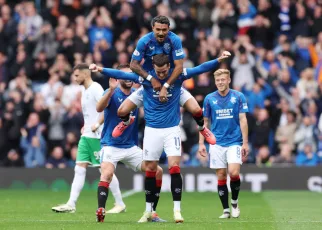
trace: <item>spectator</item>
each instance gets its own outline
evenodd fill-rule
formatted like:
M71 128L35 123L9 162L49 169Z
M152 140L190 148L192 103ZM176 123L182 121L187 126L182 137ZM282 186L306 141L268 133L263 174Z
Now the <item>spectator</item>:
M299 153L296 158L296 165L299 166L317 166L319 162L319 159L317 155L313 150L313 146L309 143L305 143L303 151L299 152Z
M46 143L43 136L42 135L43 127L40 122L39 120L39 116L35 113L31 113L29 116L25 127L21 129L21 134L20 147L22 148L24 157L24 162L26 167L29 168L40 167L44 166L45 162L46 152Z
M270 159L270 161L273 166L282 164L291 166L290 165L294 164L294 160L295 161L293 154L292 156L292 146L286 143L280 146L280 154L276 156L272 156Z
M60 168L66 168L68 163L66 159L64 158L63 151L62 147L55 147L52 151L51 155L48 159L45 166L47 169Z
M294 150L295 146L294 139L295 132L297 127L296 120L296 115L294 112L290 111L288 111L287 114L287 121L286 125L279 125L276 132L275 136L275 140L277 141L279 148L281 148L281 146L286 144L292 149L290 150Z
M24 165L24 163L19 154L15 149L13 149L9 151L6 159L4 160L3 165L5 167L23 167Z

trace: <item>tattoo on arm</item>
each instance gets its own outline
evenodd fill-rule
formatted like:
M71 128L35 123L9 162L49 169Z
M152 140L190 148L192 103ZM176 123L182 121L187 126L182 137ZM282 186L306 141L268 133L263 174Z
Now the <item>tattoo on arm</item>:
M146 78L148 75L149 74L145 71L137 60L132 60L130 64L130 66L131 70L140 76L144 78Z

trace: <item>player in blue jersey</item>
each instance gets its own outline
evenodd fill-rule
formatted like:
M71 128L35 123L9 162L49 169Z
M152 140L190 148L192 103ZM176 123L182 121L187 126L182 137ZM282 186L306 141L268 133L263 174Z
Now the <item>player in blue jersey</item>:
M109 84L110 88L105 91L103 97L97 102L96 109L99 112L104 111L104 126L102 131L101 142L102 149L100 153L101 169L101 176L98 188L98 208L96 214L98 222L103 222L105 217L105 207L108 194L109 186L111 182L118 162L120 161L135 171L146 171L146 165L143 161L142 150L137 146L138 142L138 120L136 119L134 124L130 126L130 128L125 131L123 137L113 138L111 134L115 126L119 121L117 114L118 108L121 104L134 90L132 88L133 82L131 81L120 80L119 83L117 80L110 78ZM154 191L158 190L159 192L154 194L154 204L153 208L154 212L150 219L154 222L165 222L161 219L160 219L155 211L159 199L159 195L161 189L162 179L162 168L158 167L156 174L157 180L156 187ZM129 65L121 65L117 68L127 72L131 72ZM136 110L132 112L134 116L138 116L138 111Z
M210 167L216 169L216 173L218 178L218 192L223 208L223 214L218 218L230 218L230 216L237 218L240 214L240 210L238 206L238 196L240 189L240 179L239 175L242 162L246 160L249 151L248 142L248 128L246 114L248 111L248 106L244 95L237 91L230 89L229 85L231 81L229 69L219 69L214 73L215 83L218 89L218 90L207 95L204 101L204 108L205 124L210 125L211 123L211 130L216 137L217 141L216 145L210 145L209 149ZM228 165L228 173L230 177L230 184L232 196L231 201L232 208L231 215L228 202L228 191L226 182L227 178L227 163ZM204 137L200 134L199 143L199 154L205 157L207 155L206 148L204 144Z
M147 169L145 182L146 200L148 204L141 220L147 219L151 218L153 201L153 192L156 182L156 172L159 159L164 149L167 155L169 171L171 176L171 188L174 204L174 219L176 223L183 222L183 218L181 212L182 178L180 172L181 148L181 140L179 124L180 120L180 108L179 103L181 91L181 86L183 81L199 74L213 70L217 67L218 63L222 61L230 56L229 52L224 52L222 56L215 60L209 61L193 68L184 69L180 76L169 88L167 98L167 103L160 102L157 93L154 89L150 81L146 80L135 73L129 73L107 68L98 67L94 63L89 67L94 72L98 71L108 76L119 79L130 80L142 84L144 88L143 93L144 115L146 123L144 139L143 144L144 148L143 153L143 158L146 162ZM157 79L162 83L166 82L170 76L173 70L170 66L168 55L163 54L154 55L153 61L154 69L148 73L153 77Z
M178 77L183 71L183 60L185 56L183 51L181 39L174 33L169 30L170 23L168 18L164 16L157 16L152 20L151 24L153 32L151 32L139 39L135 51L133 52L130 66L132 70L140 76L151 81L154 91L160 91L159 98L161 102L166 102L167 89ZM202 110L193 96L186 90L182 89L180 98L181 106L185 108L185 110L191 113L197 124L201 134L205 136L207 142L211 144L215 144L215 138L208 129L204 127L204 122ZM162 90L160 81L147 73L153 69L152 60L153 56L162 53L169 55L170 61L170 66L173 70L170 77L163 85ZM131 121L124 114L121 109L119 112L119 116L122 120L113 132L113 136L116 137L120 136L127 127ZM127 104L125 108L132 108L131 104ZM144 63L142 67L140 63L144 58Z

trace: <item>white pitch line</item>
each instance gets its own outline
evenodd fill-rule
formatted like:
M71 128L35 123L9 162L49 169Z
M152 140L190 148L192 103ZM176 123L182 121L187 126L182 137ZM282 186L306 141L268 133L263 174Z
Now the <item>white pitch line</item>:
M139 192L134 190L133 190L129 190L123 193L122 194L122 198L130 197L131 196Z
M238 221L231 221L227 220L229 221L217 221L212 223L216 223L224 224L233 223L255 223L322 223L322 221L245 221L240 220ZM87 222L88 224L88 220L39 220L21 219L0 219L0 222L69 222L73 223L82 222ZM199 224L201 222L188 222L191 223Z

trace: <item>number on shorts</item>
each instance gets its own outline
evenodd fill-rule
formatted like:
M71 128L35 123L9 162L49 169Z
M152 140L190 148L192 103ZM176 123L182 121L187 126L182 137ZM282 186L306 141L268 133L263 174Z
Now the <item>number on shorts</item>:
M237 147L237 158L240 158L240 149L241 148Z
M175 143L176 150L177 149L179 149L181 144L180 139L180 137L174 137Z

